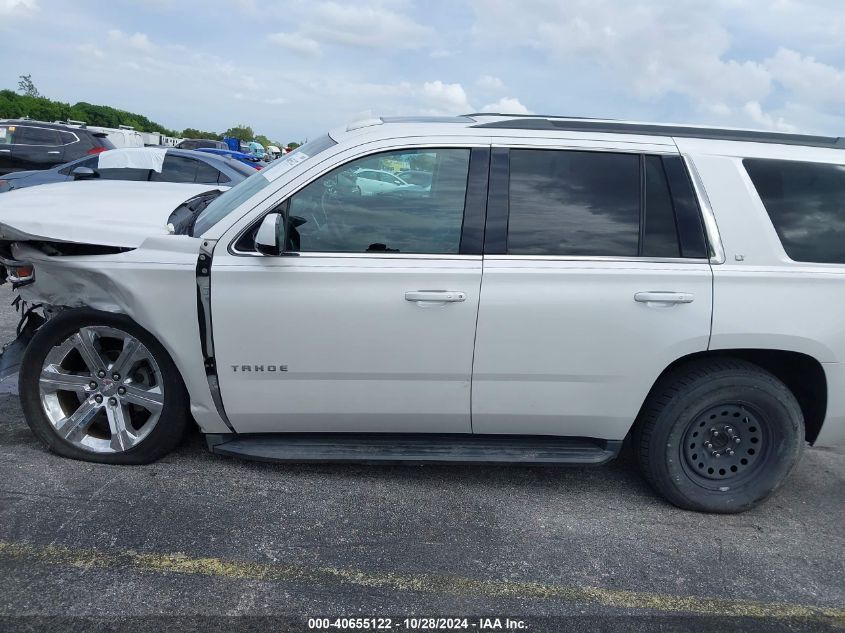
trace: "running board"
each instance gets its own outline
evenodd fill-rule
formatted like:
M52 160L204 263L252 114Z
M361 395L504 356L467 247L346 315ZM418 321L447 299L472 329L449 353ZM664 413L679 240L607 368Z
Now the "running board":
M250 434L206 435L210 451L217 454L269 462L308 463L349 462L376 464L420 463L449 464L596 465L611 461L619 452L622 442L594 439L547 436L474 435L470 434L278 434Z

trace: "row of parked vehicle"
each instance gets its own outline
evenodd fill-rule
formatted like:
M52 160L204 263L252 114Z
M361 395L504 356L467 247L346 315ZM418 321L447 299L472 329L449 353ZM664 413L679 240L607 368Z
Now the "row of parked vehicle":
M0 193L31 186L65 181L98 179L113 180L172 182L233 186L266 165L254 155L221 148L183 142L184 147L176 148L154 147L132 147L116 148L104 131L29 120L2 120L0 124Z

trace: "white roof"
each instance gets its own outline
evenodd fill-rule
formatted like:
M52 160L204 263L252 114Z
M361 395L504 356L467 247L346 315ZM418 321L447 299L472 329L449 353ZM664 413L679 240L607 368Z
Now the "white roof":
M607 141L615 144L635 143L641 146L669 147L675 152L680 144L701 152L733 156L783 156L787 153L796 159L845 162L845 138L817 136L735 128L719 128L690 124L659 123L535 115L519 115L478 113L451 117L422 116L414 117L368 117L331 131L330 136L339 143L356 145L381 140L425 138L447 143L449 138L471 137L487 139L492 143L510 143L530 139L586 141Z

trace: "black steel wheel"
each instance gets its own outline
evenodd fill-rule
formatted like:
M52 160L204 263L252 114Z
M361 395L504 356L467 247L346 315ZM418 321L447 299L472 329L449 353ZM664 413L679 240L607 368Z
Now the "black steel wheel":
M707 409L690 422L682 444L683 464L688 475L702 486L718 489L727 481L734 485L743 480L754 476L758 469L765 465L771 445L772 432L767 430L768 421L748 404L739 402L726 402Z
M682 508L704 511L729 513L747 510L763 500L781 485L798 460L804 441L803 417L796 398L783 383L760 367L739 359L707 359L680 367L662 379L652 392L634 429L634 440L640 467L646 479L663 495Z

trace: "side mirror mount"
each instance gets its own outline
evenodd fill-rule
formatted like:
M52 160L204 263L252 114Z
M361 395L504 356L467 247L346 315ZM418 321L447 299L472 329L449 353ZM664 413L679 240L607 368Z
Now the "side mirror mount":
M95 170L91 168L82 166L78 166L72 170L71 174L74 180L83 180L99 178L100 174Z
M285 221L282 213L270 213L264 217L256 233L254 243L256 251L263 255L272 256L278 256L282 254L286 240Z

